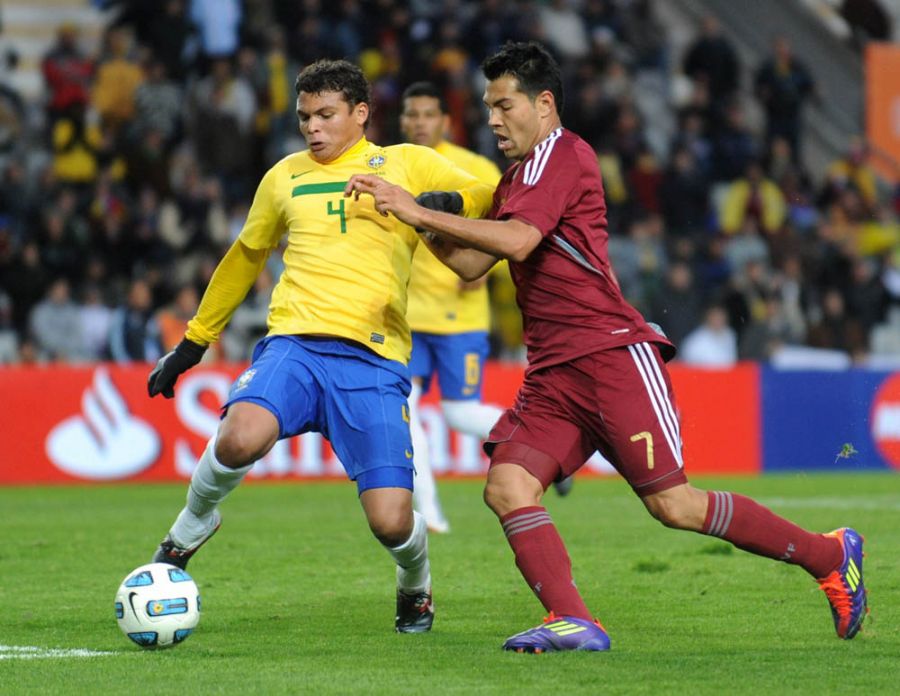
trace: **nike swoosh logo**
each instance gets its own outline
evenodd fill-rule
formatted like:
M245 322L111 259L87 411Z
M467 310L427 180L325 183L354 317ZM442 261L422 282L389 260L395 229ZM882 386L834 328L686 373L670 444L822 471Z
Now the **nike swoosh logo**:
M413 454L408 450L405 450L404 453L407 459L411 459L413 458Z
M292 174L291 177L292 180L300 177L305 175L309 173L314 170L309 170L296 174Z
M135 616L137 616L137 613L134 607L133 601L134 597L139 593L135 592L131 592L128 597L129 601L129 603Z

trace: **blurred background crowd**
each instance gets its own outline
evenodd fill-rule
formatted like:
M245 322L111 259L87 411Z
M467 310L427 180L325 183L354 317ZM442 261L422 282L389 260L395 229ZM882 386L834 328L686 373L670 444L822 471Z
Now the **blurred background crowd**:
M715 366L787 356L842 365L900 361L900 205L896 164L874 168L872 149L861 135L845 137L838 151L808 150L805 111L822 103L821 76L787 36L769 36L762 58L750 65L715 15L701 11L677 30L661 0L440 1L358 0L100 0L83 4L102 26L46 17L55 32L36 64L41 86L34 94L17 88L13 75L24 68L15 49L5 51L0 76L0 363L152 361L177 343L219 258L239 233L257 182L271 163L304 146L296 125L293 81L300 68L320 57L345 57L358 63L373 83L374 114L367 138L382 145L399 142L400 94L414 80L431 79L445 91L454 127L449 139L501 162L481 104L480 61L507 40L537 39L549 47L563 66L566 94L563 122L595 147L609 207L610 257L627 298L677 342L684 362ZM281 268L275 254L211 358L243 361L265 328L266 307ZM510 282L501 275L491 278L494 357L521 359L521 328ZM892 37L891 17L873 0L833 8L851 29L844 40L848 50L858 52L868 40ZM9 2L0 11L0 47L8 26ZM19 12L41 12L42 2L33 0Z

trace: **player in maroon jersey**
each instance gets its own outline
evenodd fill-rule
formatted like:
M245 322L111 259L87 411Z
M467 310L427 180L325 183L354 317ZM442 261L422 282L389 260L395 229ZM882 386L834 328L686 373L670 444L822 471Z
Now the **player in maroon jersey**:
M690 485L684 473L678 420L665 361L674 354L673 346L624 300L608 260L605 199L595 154L586 142L560 125L563 99L559 69L550 55L536 43L509 44L482 64L487 83L484 99L500 150L514 162L497 185L490 220L472 220L449 214L461 207L453 194L438 192L414 199L405 191L371 175L352 176L346 192L372 194L378 209L420 229L433 252L464 278L479 278L499 258L508 258L523 319L529 366L515 404L496 424L485 447L491 459L484 499L499 518L522 574L550 615L543 624L508 638L503 648L524 652L609 649L609 637L588 609L574 584L569 556L540 498L551 483L575 471L598 449L627 480L652 515L667 526L720 537L747 551L803 567L820 583L830 603L837 633L842 638L853 638L866 615L866 594L862 579L862 537L847 527L825 535L808 532L746 497L734 493L699 490Z

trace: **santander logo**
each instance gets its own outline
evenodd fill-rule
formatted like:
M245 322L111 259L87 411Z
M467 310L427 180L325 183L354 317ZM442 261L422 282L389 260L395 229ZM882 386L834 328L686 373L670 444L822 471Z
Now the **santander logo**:
M873 439L879 452L892 467L900 469L900 374L896 374L887 378L882 384L874 396L870 420Z
M120 479L137 474L153 464L160 454L160 439L153 427L130 413L126 403L104 367L98 367L94 373L92 384L83 392L80 414L67 418L52 429L45 444L48 457L57 468L71 475L87 479L99 480Z

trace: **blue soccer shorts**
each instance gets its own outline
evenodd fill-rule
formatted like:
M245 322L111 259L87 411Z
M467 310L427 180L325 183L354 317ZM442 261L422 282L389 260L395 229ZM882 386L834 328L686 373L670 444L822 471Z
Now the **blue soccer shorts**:
M362 347L347 341L314 337L277 335L264 338L255 347L250 367L242 373L232 385L224 409L236 402L253 402L269 410L278 420L281 439L312 431L322 433L330 442L349 478L357 483L359 493L372 488L391 487L413 488L413 453L409 427L407 398L411 388L406 366L399 362L383 358Z
M410 375L422 379L424 393L429 390L432 374L437 374L442 398L446 400L481 400L483 376L483 367L489 352L488 334L484 331L469 332L454 334L437 334L413 331L412 336L412 353L409 368Z

